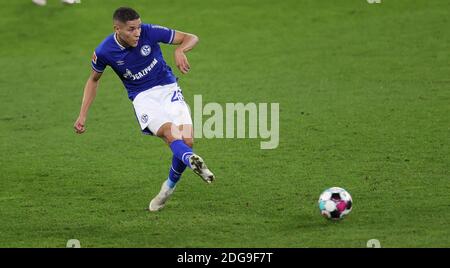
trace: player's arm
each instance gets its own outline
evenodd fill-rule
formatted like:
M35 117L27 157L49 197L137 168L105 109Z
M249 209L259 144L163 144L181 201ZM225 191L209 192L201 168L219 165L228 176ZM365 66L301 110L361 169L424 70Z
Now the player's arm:
M178 45L178 46L175 50L175 61L178 68L183 74L185 74L189 71L190 67L189 63L185 54L185 52L189 51L195 47L199 40L199 39L196 35L188 33L181 32L179 31L175 31L175 35L173 40L172 43L174 45Z
M76 133L81 134L85 132L85 123L89 109L91 105L95 98L100 78L102 74L93 70L92 70L91 74L86 83L84 90L83 98L80 113L74 125L74 130L75 128Z

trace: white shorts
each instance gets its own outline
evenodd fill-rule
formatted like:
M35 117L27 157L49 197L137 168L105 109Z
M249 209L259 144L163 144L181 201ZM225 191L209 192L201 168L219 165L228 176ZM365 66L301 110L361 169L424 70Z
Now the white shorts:
M165 123L170 122L176 125L188 124L192 125L192 121L189 108L185 102L180 88L176 82L169 85L157 86L142 92L137 95L133 101L133 104L137 119L140 125L142 131L146 134L155 135L161 126Z

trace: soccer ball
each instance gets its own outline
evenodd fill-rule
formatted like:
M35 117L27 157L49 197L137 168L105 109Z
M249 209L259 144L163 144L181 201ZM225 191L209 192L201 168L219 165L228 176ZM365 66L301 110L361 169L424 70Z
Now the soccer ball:
M337 187L333 187L326 190L321 194L318 202L320 211L322 215L326 218L334 220L339 220L350 213L352 209L352 197L347 191L342 188Z

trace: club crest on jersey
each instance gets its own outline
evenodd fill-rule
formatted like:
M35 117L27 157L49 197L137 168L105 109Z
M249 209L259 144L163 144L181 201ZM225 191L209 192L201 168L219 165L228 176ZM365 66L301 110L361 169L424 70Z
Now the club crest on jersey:
M151 51L151 47L148 45L144 45L141 49L141 55L145 57L146 56L150 55Z
M143 114L142 116L141 114L141 122L143 123L147 123L148 121L148 115L147 114Z

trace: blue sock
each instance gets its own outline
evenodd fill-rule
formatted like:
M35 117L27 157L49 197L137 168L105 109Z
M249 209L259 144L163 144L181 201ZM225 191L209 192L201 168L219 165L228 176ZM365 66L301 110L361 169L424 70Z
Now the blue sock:
M187 166L180 160L177 157L173 156L172 160L172 164L169 172L169 176L167 181L167 185L171 188L174 188L176 184L180 179L183 172L186 168Z
M193 153L192 149L188 146L185 144L183 140L174 140L170 145L170 147L175 157L182 161L186 166L190 167L189 158Z

